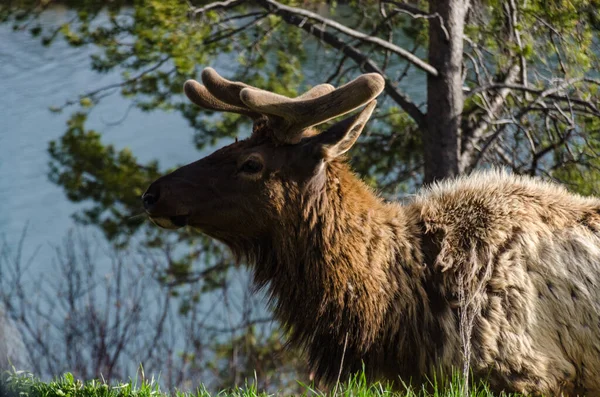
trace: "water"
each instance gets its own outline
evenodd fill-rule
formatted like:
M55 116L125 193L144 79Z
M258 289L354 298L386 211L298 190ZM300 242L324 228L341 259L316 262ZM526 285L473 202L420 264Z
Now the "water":
M49 157L47 153L48 142L61 136L66 129L66 121L73 108L68 108L60 115L47 110L50 105L59 105L83 93L121 80L118 73L99 75L89 69L89 56L94 50L89 48L72 48L60 40L48 47L41 46L39 38L33 38L26 32L14 32L9 24L0 24L0 123L0 236L4 236L11 245L16 244L25 226L28 225L25 256L31 255L38 246L40 260L52 254L52 246L59 243L69 229L76 225L70 216L82 206L68 201L62 189L49 181L47 177ZM91 113L87 127L101 131L105 143L113 144L118 148L129 147L143 163L156 157L164 168L193 161L201 156L192 144L192 130L179 114L162 112L144 113L133 108L126 114L130 103L116 94L107 98ZM55 8L42 16L43 25L54 25L67 19L69 11L59 8ZM42 272L49 261L36 260L34 266ZM122 119L121 123L113 124Z

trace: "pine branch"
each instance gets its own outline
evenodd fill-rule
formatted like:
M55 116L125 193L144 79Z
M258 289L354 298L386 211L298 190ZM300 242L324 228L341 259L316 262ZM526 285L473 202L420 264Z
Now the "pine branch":
M360 66L364 71L378 73L384 77L385 81L385 91L415 122L422 130L426 128L426 118L417 105L412 102L408 96L396 88L392 82L375 62L360 50L355 47L350 45L343 41L337 36L327 31L324 27L315 25L307 20L309 18L303 18L297 15L293 12L289 12L282 9L278 10L271 9L271 11L281 16L286 23L299 27L329 45L341 51L346 56L350 58ZM264 0L269 4L275 3L271 0Z
M328 26L348 36L379 47L383 49L391 52L403 58L429 74L434 76L438 76L438 71L432 66L409 51L389 42L377 37L368 35L359 31L350 28L342 24L313 12L295 7L285 6L274 0L256 0L258 4L276 14L282 15L293 15L313 20L322 24L324 28Z
M327 25L353 38L376 45L401 56L432 75L437 76L437 71L430 65L420 59L410 52L378 38L356 31L334 21L323 17L315 13L294 7L285 6L273 0L258 0L254 1L271 13L278 15L287 23L300 28L341 52L360 66L364 71L378 73L384 77L386 82L385 89L386 93L413 119L420 129L426 129L426 118L417 105L412 102L408 96L396 88L380 67L368 56L357 48L345 42L336 35L326 30ZM209 10L220 9L229 9L251 1L237 0L230 0L226 1L215 2L199 8L191 8L192 15L198 15ZM321 22L321 26L316 25L308 20L311 19Z

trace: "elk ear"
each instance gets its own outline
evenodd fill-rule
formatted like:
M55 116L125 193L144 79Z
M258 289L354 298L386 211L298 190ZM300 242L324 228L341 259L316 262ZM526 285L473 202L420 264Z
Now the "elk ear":
M314 137L315 142L320 149L322 154L325 159L329 159L337 157L348 151L354 144L358 138L371 115L376 105L376 100L372 100L357 114L347 118L335 124L323 132Z

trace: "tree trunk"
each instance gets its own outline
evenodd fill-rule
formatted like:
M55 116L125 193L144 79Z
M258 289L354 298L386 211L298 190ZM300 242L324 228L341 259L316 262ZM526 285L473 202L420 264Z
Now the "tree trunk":
M429 20L429 63L440 72L438 76L428 75L427 84L427 128L423 132L425 169L424 182L429 183L444 178L459 175L459 141L461 116L464 100L462 90L462 72L463 38L465 19L468 8L468 0L430 0L430 14L439 16Z

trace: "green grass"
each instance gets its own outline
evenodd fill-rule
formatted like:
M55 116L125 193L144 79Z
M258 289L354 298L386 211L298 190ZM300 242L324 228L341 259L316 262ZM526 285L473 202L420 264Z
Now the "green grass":
M5 373L0 376L0 397L207 397L211 396L226 397L264 397L274 395L260 392L252 385L242 388L227 390L214 394L209 393L205 388L201 387L193 393L185 393L181 392L169 393L162 392L155 380L133 380L127 383L111 384L96 380L92 380L83 382L74 378L72 374L68 373L61 377L49 382L42 382L30 374L14 371ZM462 396L462 383L457 376L448 386L443 389L436 387L432 384L424 385L421 390L392 391L390 386L383 385L379 383L367 384L364 375L359 375L348 381L338 386L336 396L377 397L383 396L420 397L455 397ZM493 396L484 385L473 387L468 396L479 397ZM303 390L302 396L326 396L326 393L313 389L311 386L300 384Z

